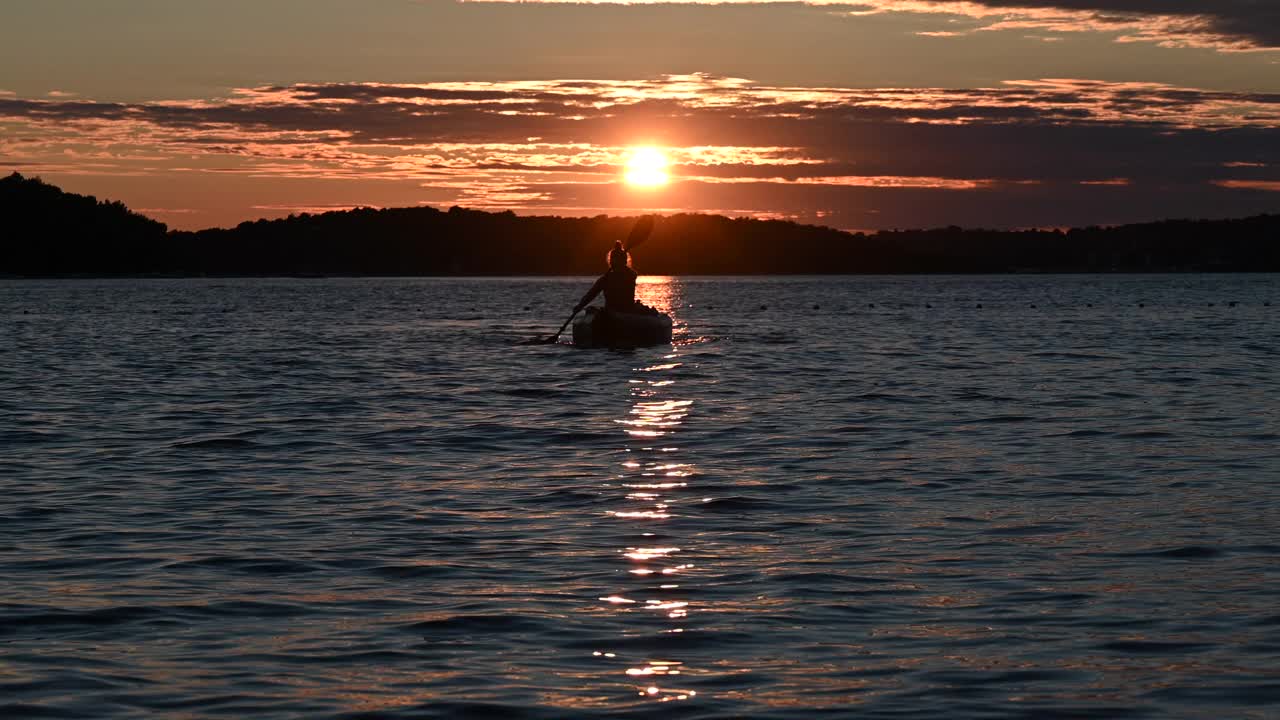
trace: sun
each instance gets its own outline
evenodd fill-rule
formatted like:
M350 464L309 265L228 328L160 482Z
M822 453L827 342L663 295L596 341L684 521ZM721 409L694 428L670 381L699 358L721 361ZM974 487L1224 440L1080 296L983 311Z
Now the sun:
M633 186L647 188L659 187L667 184L670 179L667 169L670 163L666 155L659 149L652 147L638 147L632 149L626 161L626 167L624 178L627 183Z

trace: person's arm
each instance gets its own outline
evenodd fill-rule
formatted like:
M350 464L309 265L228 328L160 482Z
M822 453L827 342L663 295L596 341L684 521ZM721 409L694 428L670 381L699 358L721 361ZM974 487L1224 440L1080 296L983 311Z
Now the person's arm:
M583 309L597 296L604 290L605 276L601 276L593 285L586 295L581 299L574 309L575 314Z

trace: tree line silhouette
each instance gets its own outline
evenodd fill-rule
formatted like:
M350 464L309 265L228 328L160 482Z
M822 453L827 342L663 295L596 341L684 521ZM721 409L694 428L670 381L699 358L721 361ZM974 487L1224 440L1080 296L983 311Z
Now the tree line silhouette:
M42 181L15 173L0 181L0 206L8 231L0 245L0 276L387 275L588 275L600 272L613 241L626 236L635 218L602 216L579 218L432 208L357 209L241 223L234 228L177 232L118 203L68 193ZM1114 227L1010 231L951 228L852 233L791 222L693 214L658 217L651 239L635 253L638 270L652 274L744 274L1275 271L1280 270L1280 214L1234 220L1174 220Z

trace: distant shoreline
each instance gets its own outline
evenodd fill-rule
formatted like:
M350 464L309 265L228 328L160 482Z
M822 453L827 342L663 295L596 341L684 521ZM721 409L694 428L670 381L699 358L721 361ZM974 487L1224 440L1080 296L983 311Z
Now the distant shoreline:
M573 277L599 274L613 241L626 237L637 218L532 216L454 208L444 211L429 207L349 210L242 223L234 228L177 232L118 203L67 193L54 186L15 173L0 180L0 211L6 219L6 239L0 242L0 277L56 278L337 277ZM634 250L636 269L653 275L762 276L824 275L1159 274L1280 272L1280 214L1221 220L1169 220L1140 224L1060 230L993 230L956 227L854 233L792 222L685 213L657 217L649 240Z

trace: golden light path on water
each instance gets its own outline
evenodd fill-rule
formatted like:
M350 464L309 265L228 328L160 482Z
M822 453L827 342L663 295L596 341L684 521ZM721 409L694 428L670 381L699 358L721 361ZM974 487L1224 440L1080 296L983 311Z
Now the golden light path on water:
M619 613L640 614L639 629L663 634L685 633L684 621L693 608L681 591L681 582L696 566L681 559L690 548L676 546L663 531L664 523L678 515L680 502L685 501L694 466L685 459L679 443L679 430L693 409L694 401L679 398L679 382L673 376L682 366L678 344L671 352L637 366L628 382L631 405L625 417L614 420L625 432L625 458L616 477L621 496L619 508L607 512L610 520L626 524L627 536L642 538L641 542L617 549L620 561L625 564L627 577L641 582L599 599ZM637 695L658 702L684 701L696 697L697 691L679 686L686 669L681 660L666 656L637 658L628 662L624 674L634 682ZM677 285L672 278L645 276L638 280L637 296L640 301L676 318L673 310L679 306ZM598 651L594 654L611 660L617 653ZM648 618L662 618L660 626L653 630Z

